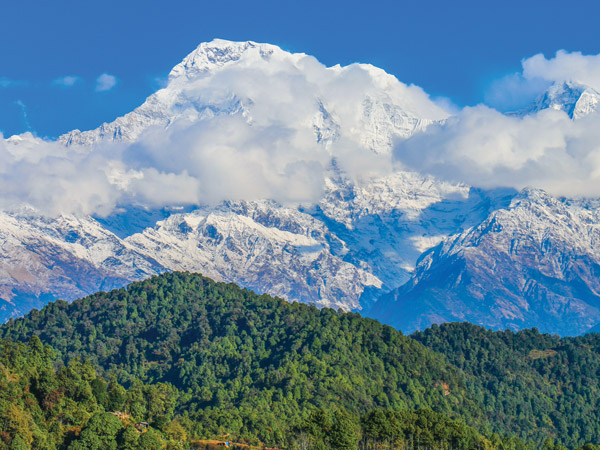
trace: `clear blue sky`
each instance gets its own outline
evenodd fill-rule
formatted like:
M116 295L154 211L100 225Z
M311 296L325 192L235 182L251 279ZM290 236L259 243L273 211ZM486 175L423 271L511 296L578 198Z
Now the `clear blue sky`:
M129 0L93 2L67 0L41 1L21 0L2 3L0 32L0 129L6 136L30 130L41 136L54 137L74 128L91 129L131 110L159 87L157 79L164 78L172 67L201 42L217 38L274 43L287 50L312 54L326 65L366 62L376 65L395 75L402 81L419 85L434 96L446 96L459 105L480 103L489 83L500 76L519 70L521 59L541 52L550 57L559 49L595 54L600 52L599 6L593 1L543 1L507 0L494 2L476 1L386 1L324 1L306 0L232 1L172 0L168 2ZM114 75L119 80L113 89L96 92L96 78L103 73ZM72 87L66 88L52 81L68 75L81 77Z

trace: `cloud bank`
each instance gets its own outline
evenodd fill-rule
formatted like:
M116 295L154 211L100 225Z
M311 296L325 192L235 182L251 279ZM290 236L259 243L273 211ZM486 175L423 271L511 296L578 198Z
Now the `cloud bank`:
M553 83L572 82L586 86L600 92L600 55L584 55L580 52L569 52L560 49L553 58L548 59L542 53L522 60L522 72L510 74L492 82L490 88L485 94L485 103L501 111L514 111L526 106Z
M321 199L333 165L356 182L388 174L395 170L414 170L448 180L485 188L535 186L560 196L600 196L600 115L595 113L574 121L561 111L545 110L523 117L510 116L484 105L468 107L406 140L398 137L417 122L409 117L424 117L434 121L447 118L450 109L432 101L419 87L405 85L378 69L362 65L328 68L306 55L281 56L276 53L267 61L243 61L191 80L171 79L168 87L151 98L136 120L146 129L131 143L101 143L91 147L67 147L26 134L0 141L0 209L14 209L26 203L47 214L75 213L105 216L120 206L134 205L150 206L216 204L224 200L272 199L285 204L315 203ZM538 55L523 61L523 71L498 84L498 95L512 95L519 89L530 92L523 82L547 84L570 80L600 87L599 58L559 51L551 60ZM148 115L157 112L168 117L168 125L147 126Z
M431 127L424 133L414 137L398 146L395 153L396 158L410 169L431 174L441 179L464 182L470 185L484 188L511 187L519 189L530 186L543 189L554 195L572 197L600 197L600 118L595 114L576 121L571 120L563 111L547 110L522 118L506 116L484 105L466 109L443 125Z
M145 130L131 143L102 142L92 147L66 147L39 139L29 134L0 141L0 171L1 207L6 209L28 204L48 214L70 213L108 215L118 206L135 205L151 206L217 204L221 201L271 199L284 204L305 204L318 202L322 197L327 177L334 165L354 180L387 174L392 170L391 147L394 136L416 125L409 117L423 117L433 120L447 117L448 113L418 87L405 85L379 69L364 65L327 68L310 56L289 54L275 48L267 57L257 53L205 75L170 80L169 86L155 95L132 117L118 120ZM117 81L106 75L102 89L107 89ZM159 123L151 126L156 117Z
M519 189L528 186L544 189L554 195L572 197L600 197L600 114L596 112L577 120L571 120L565 112L556 110L543 110L524 117L507 116L487 106L480 105L475 107L468 107L442 125L435 126L399 145L395 152L396 159L410 169L428 173L446 180L459 181L475 186L487 188L507 186ZM548 59L540 54L522 61L523 71L500 80L493 95L509 101L514 95L529 96L552 83L575 82L600 91L600 55L588 55L559 51L554 58Z
M523 77L527 80L543 79L552 82L572 81L600 90L600 55L584 55L580 52L568 52L560 49L553 58L548 59L542 54L538 54L522 61L523 71Z
M0 141L0 209L14 209L26 203L45 214L53 216L66 213L105 216L120 206L137 205L148 207L213 204L226 200L248 200L269 199L293 205L317 202L322 198L326 174L331 167L333 155L318 143L311 128L292 129L278 124L251 124L240 114L190 124L182 121L165 130L159 127L150 128L134 143L106 143L92 150L84 147L65 147L58 143L41 140L30 133ZM343 147L345 153L336 152L338 165L349 173L360 170L380 173L391 168L390 157L375 154L348 141Z

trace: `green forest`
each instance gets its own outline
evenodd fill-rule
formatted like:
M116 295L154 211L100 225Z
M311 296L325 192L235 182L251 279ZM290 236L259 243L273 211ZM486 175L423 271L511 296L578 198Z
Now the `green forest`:
M101 292L69 304L60 300L0 327L0 445L9 448L72 449L119 448L203 448L203 440L221 438L249 445L304 449L365 449L386 448L454 450L572 449L599 450L600 436L600 335L564 339L528 330L517 333L491 331L468 324L446 324L408 337L390 327L355 314L288 302L188 273L169 273L107 293Z
M173 387L163 384L149 385L137 384L126 390L113 379L107 380L98 376L92 364L74 360L56 370L53 349L34 336L27 344L2 341L0 348L0 448L13 450L36 449L57 449L80 450L88 449L109 450L125 449L136 450L184 449L186 437L184 429L173 418L176 398ZM118 416L112 413L125 402L153 422L153 426L149 426L141 432L135 427L140 425L128 414Z

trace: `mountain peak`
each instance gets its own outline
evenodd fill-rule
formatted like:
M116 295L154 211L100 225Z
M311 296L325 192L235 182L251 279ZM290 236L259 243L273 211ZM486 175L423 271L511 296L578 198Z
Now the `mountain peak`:
M224 66L230 63L236 62L247 58L253 61L262 60L268 61L274 53L283 54L291 56L291 54L272 44L257 43L252 41L239 42L220 39L214 39L213 41L201 43L198 47L184 58L182 62L173 68L169 75L169 80L184 77L188 79L193 78L207 74L214 70Z
M600 94L596 90L592 88L573 81L555 82L544 92L538 97L532 105L525 109L516 113L515 115L523 116L541 111L547 109L551 109L564 111L571 119L579 119L597 110L600 102Z
M576 119L584 116L595 110L600 96L594 89L585 86L571 81L567 81L560 83L555 83L543 94L539 97L537 102L542 109L551 109L562 110L567 113L570 117Z
M447 118L449 113L418 87L405 85L381 69L366 64L326 67L314 58L303 53L290 53L275 45L250 41L238 42L217 39L201 44L172 69L167 86L148 97L144 103L133 111L93 130L83 132L76 130L59 137L60 144L90 146L100 142L134 141L149 127L170 128L177 120L188 125L220 116L241 115L248 124L282 124L286 117L286 128L295 129L301 127L313 134L317 143L325 145L335 141L344 132L360 146L376 153L390 153L396 138L406 138L431 123ZM278 86L285 95L274 95L274 86Z

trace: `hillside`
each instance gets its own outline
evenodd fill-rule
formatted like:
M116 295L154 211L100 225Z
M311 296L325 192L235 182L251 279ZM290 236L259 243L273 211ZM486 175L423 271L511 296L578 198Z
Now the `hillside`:
M74 361L57 369L53 368L53 350L48 346L43 346L38 338L34 337L26 344L0 341L0 449L21 450L34 449L55 450L59 449L78 450L104 449L115 450L182 450L186 438L181 426L174 419L174 403L177 397L177 391L166 385L145 386L139 383L128 391L113 381L109 383L97 375L90 364ZM146 428L143 433L136 429L136 421L149 420L155 425L160 423L163 433L152 427ZM126 401L133 414L118 415L109 413Z
M377 411L431 410L448 419L461 419L492 438L491 432L518 436L541 444L547 437L572 448L600 440L598 378L600 363L600 345L596 335L573 339L543 335L534 330L495 333L469 324L449 324L407 337L392 328L354 314L284 301L190 273L168 273L106 293L102 292L69 304L60 300L0 327L0 338L27 342L33 335L55 348L59 364L85 357L105 378L114 374L123 385L170 383L181 392L175 410L185 418L190 435L211 436L226 432L258 442L284 442L318 413L328 416L318 421L331 431L338 419L356 424Z
M412 337L438 353L443 353L454 366L465 372L471 389L482 393L486 409L485 414L492 423L502 422L509 429L522 429L526 436L533 437L532 430L544 430L549 435L554 435L564 442L571 443L597 441L600 434L600 424L598 414L600 402L600 334L589 334L574 338L562 338L556 335L542 334L535 329L523 330L516 333L509 331L495 332L467 323L450 323L432 327L422 332L415 333Z
M169 273L107 293L99 293L72 303L58 301L21 319L13 320L0 327L0 337L25 341L33 334L54 347L60 360L68 361L82 356L106 373L114 371L125 385L133 376L150 383L170 382L185 393L185 408L211 431L224 426L228 431L256 435L264 433L265 423L274 430L272 438L280 437L288 424L297 421L315 407L343 407L352 413L361 414L377 408L410 409L428 407L455 417L458 410L478 424L480 409L472 395L466 393L464 376L441 357L389 327L351 313L342 313L258 295L231 284L217 283L201 276L184 273Z
M232 441L232 435L198 434L199 425L184 414L175 416L175 409L182 410L178 401L183 397L174 387L165 384L147 385L136 382L127 390L117 383L112 375L107 381L97 375L90 364L75 361L55 369L52 349L34 336L27 344L0 341L0 450L181 450L185 449L212 450L223 447L224 439L231 442L232 449L263 449L265 445L255 441L254 446ZM514 438L504 438L494 435L488 438L464 423L427 409L400 412L378 409L358 417L340 409L315 409L301 422L289 427L281 443L285 448L331 450L396 448L400 445L409 448L449 446L458 450L490 449L499 450L508 446L516 450L533 450L533 446ZM547 450L564 450L550 445ZM244 435L235 438L245 440ZM204 439L208 435L213 439Z

